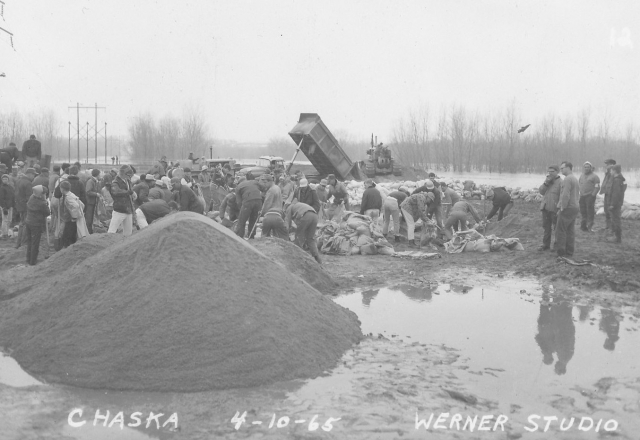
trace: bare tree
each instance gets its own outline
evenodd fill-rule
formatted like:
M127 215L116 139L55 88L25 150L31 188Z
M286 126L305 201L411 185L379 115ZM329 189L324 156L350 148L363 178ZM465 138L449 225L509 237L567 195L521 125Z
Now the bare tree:
M197 157L206 154L206 146L207 130L201 110L195 107L189 107L185 110L182 122L182 141L181 156L185 159L191 152Z

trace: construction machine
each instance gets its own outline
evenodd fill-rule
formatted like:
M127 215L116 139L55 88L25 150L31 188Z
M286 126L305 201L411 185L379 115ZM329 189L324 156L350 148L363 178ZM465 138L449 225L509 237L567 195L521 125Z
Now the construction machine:
M382 143L377 144L377 135L374 140L374 136L372 133L371 140L371 146L367 151L367 159L364 163L364 170L367 177L372 178L378 175L383 175L392 174L395 176L402 176L402 168L393 158L392 153L389 148Z

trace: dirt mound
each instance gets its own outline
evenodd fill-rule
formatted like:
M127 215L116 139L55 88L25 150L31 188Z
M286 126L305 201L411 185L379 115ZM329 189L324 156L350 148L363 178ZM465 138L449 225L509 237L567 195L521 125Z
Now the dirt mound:
M252 245L268 257L280 263L290 272L300 277L321 292L326 293L333 293L337 287L337 284L331 277L324 268L317 263L309 254L293 243L284 240L272 238L260 238L252 241Z
M21 293L28 291L33 287L47 282L52 273L59 273L99 252L112 244L123 240L122 234L93 234L64 249L53 254L50 258L39 262L37 267L27 267L11 269L0 272L0 301L12 298ZM26 252L24 246L19 250L11 250L13 258L20 257L18 264L23 264ZM40 250L40 256L44 253L47 243L41 243ZM53 246L50 251L53 252Z
M179 213L156 223L127 239L115 243L64 270L51 270L49 264L38 267L49 281L11 300L0 302L0 345L12 350L12 355L26 371L43 380L93 388L159 391L194 391L259 385L273 381L315 376L332 367L345 351L362 337L356 315L341 307L222 227L206 217L191 213Z

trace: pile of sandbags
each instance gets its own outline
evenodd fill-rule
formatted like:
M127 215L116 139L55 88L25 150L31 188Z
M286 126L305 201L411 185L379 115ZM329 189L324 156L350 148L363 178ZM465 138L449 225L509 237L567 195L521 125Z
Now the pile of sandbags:
M623 202L623 205L621 211L621 218L624 219L636 220L640 220L640 205L627 202ZM595 203L596 215L604 215L604 197L598 196Z
M395 252L392 246L384 237L380 231L379 225L370 218L347 210L341 217L340 223L332 221L326 222L319 230L316 238L318 242L318 247L322 253L338 255L371 255L380 254L391 255Z

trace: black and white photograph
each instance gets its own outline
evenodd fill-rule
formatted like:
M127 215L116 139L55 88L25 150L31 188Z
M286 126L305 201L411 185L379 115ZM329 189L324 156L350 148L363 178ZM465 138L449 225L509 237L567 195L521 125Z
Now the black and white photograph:
M476 439L507 440L638 440L640 429L640 3L635 0L399 0L271 0L0 0L0 440L207 440L220 439L363 440Z

